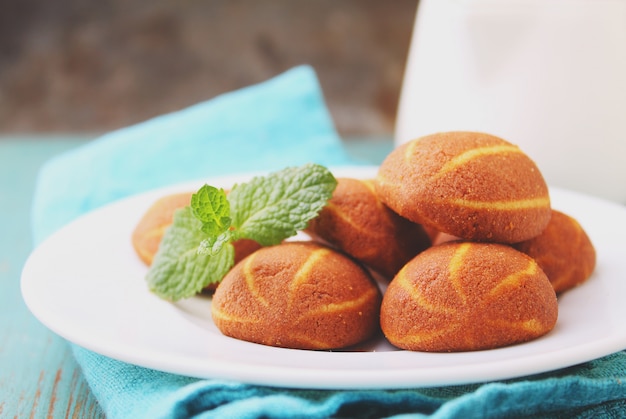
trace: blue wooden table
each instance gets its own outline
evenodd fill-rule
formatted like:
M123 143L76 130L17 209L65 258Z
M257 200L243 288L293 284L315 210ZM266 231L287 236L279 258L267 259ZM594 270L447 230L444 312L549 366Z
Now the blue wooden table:
M20 288L20 276L23 265L33 247L30 228L30 209L38 170L45 161L55 155L79 146L94 137L47 136L38 138L24 137L0 137L0 418L104 418L102 410L91 393L66 342L47 329L30 314L21 297ZM392 141L388 138L352 139L346 141L347 151L358 159L377 165L392 148Z
M43 139L19 138L0 138L0 392L0 418L59 418L68 417L99 418L104 416L96 400L91 394L66 342L48 330L31 315L21 297L19 281L22 267L33 246L30 231L30 208L38 170L42 163L52 156L81 144L86 139L54 137Z

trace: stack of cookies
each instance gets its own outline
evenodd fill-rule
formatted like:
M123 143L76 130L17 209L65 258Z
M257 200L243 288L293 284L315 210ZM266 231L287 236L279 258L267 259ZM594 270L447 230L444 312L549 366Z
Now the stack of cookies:
M369 339L381 329L388 341L399 348L416 351L443 352L484 350L525 342L543 336L554 328L558 315L557 295L585 282L594 270L596 257L591 241L575 219L551 208L548 188L536 164L516 146L500 138L479 132L444 132L416 139L393 150L381 165L374 179L337 178L338 185L326 207L309 224L305 231L311 238L311 242L289 242L257 250L258 245L240 252L237 264L225 277L213 295L212 314L215 324L227 336L267 345L303 349L332 349L348 347ZM150 252L136 245L137 251L147 264L155 248L152 237ZM148 229L140 223L133 239L137 244ZM159 234L165 223L159 218Z
M465 351L495 348L531 340L546 334L554 328L558 314L557 294L580 284L590 276L595 266L595 251L588 237L576 220L551 208L548 188L536 164L515 145L495 136L476 132L444 132L416 139L393 150L382 163L372 184L370 197L355 181L339 180L349 191L339 187L330 203L309 226L309 232L354 257L390 279L383 298L380 315L380 324L387 339L398 348L419 351ZM431 241L426 246L423 240L424 231ZM380 263L394 259L387 254L396 255L394 262ZM393 222L374 221L385 218ZM399 226L393 233L391 224Z

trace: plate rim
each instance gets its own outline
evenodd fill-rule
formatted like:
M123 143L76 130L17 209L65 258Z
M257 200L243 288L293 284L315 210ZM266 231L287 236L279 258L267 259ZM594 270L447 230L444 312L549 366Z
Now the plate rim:
M475 369L484 369L484 364L479 364L475 367L466 367L460 375L456 366L454 378L451 371L439 367L432 371L426 368L385 371L378 369L346 370L313 369L309 368L300 369L280 366L257 366L253 368L247 364L221 360L221 365L204 364L204 372L198 374L193 366L178 358L175 362L157 361L151 358L150 362L131 356L123 350L118 351L102 350L102 346L85 340L61 327L37 306L29 276L29 269L42 250L72 226L108 211L113 207L123 206L132 201L141 201L157 195L185 189L193 185L197 187L208 180L217 185L237 179L247 179L267 172L236 173L209 177L205 180L192 180L156 188L111 202L78 217L42 241L29 256L23 268L21 279L22 297L31 313L50 330L74 344L111 358L148 368L200 378L212 378L233 379L253 384L289 387L327 389L358 389L427 387L445 385L456 385L515 378L552 371L602 357L626 348L626 334L606 336L602 341L607 341L605 349L599 347L597 341L586 343L594 350L587 350L585 357L577 355L573 348L559 352L565 356L559 358L560 362L543 363L541 354L523 358L512 370L509 361L489 362L490 366L509 364L507 372L495 367L489 374L482 371L483 378L477 380ZM376 361L392 356L399 358L408 355L398 355L409 351L374 352L312 351L318 354L332 353L337 358L351 356L365 359L369 362ZM329 167L336 177L358 174L364 176L375 171L377 166L364 165ZM551 191L568 194L576 199L584 199L600 205L615 205L616 209L626 214L626 208L616 203L577 192L551 187ZM268 347L277 351L301 351L292 349ZM441 379L428 374L445 371ZM426 378L414 377L417 372L428 373ZM273 377L268 380L263 377L272 372ZM478 351L473 353L497 351L503 348L487 351ZM294 382L294 375L300 378ZM244 342L249 345L261 345Z

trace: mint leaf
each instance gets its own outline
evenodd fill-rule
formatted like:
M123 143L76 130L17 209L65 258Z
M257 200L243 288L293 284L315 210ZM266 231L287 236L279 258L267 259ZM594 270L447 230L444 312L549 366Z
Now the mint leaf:
M146 278L150 290L162 298L173 301L190 297L198 293L210 283L219 282L234 264L234 248L229 242L224 245L214 254L202 254L198 252L200 244L207 239L207 234L202 231L202 221L198 220L192 213L190 206L175 211L173 222L164 235Z
M230 205L224 190L213 187L205 184L192 196L190 205L194 216L202 222L202 231L211 236L218 236L228 230L231 224L230 213Z
M310 164L296 168L288 168L264 177L255 177L249 182L234 186L227 198L224 190L205 185L193 195L190 205L175 212L173 222L164 235L146 278L150 290L162 298L174 301L195 295L209 284L220 282L234 264L234 249L232 242L241 238L253 239L262 245L274 245L304 229L309 221L317 215L331 197L337 182L331 173L323 166Z
M230 243L232 240L232 233L229 231L227 231L216 237L211 236L202 241L199 246L197 250L199 254L209 255L209 256L217 254L226 243Z
M246 183L233 186L228 198L231 204L232 225L238 238L246 238L254 240L265 246L278 244L285 239L295 235L297 231L305 228L309 220L315 217L331 197L337 182L329 170L322 166L314 164L308 164L303 166L289 168L261 177L256 177Z

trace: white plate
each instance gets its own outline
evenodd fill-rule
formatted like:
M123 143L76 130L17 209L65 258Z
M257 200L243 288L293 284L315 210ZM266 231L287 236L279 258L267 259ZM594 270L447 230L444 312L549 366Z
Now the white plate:
M195 190L202 182L157 190L119 201L85 215L60 230L39 246L28 259L22 274L22 293L28 307L37 318L54 332L74 343L109 357L158 370L197 377L220 378L265 385L307 388L397 388L461 384L511 378L549 371L598 358L626 348L626 329L623 322L626 317L626 207L586 196L557 189L551 190L553 207L577 218L597 248L597 270L585 284L564 294L559 301L560 311L556 328L547 335L532 342L494 350L445 354L398 351L381 339L362 351L338 352L295 350L270 347L224 337L211 322L209 297L196 297L174 304L163 301L148 291L144 279L147 269L133 251L130 240L131 233L142 214L157 198L174 191ZM371 177L376 169L372 167L332 169L336 176ZM249 174L206 180L211 184L224 187L249 179Z

